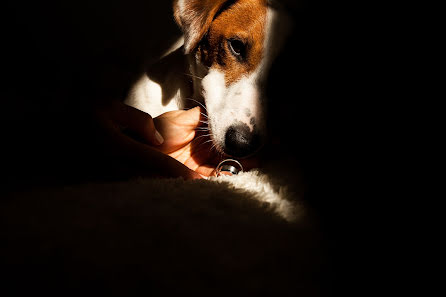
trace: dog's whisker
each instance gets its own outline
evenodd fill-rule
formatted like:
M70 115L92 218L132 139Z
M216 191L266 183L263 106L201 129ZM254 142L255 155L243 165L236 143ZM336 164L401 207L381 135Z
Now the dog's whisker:
M196 131L210 131L210 129L206 127L199 127L194 129Z
M204 78L188 73L182 73L187 76L188 76L202 80Z
M225 155L221 148L218 144L219 143L214 143L214 144L211 148L211 150L214 149L216 153L217 153L220 160L223 160L225 157Z
M205 141L201 143L197 146L197 149L206 144L207 143L214 141L211 139L206 141Z
M204 104L195 99L191 98L185 98L186 100L190 100L195 102L199 104L200 104L201 108L202 106L207 113L207 109Z
M211 136L211 132L210 134L207 134L199 136L195 138L191 141L191 143L195 141L201 139L199 138L207 137Z
M208 140L202 143L201 145L205 145L204 144L214 141L211 139L209 140Z
M207 119L209 119L208 115L204 113L200 112L201 115ZM193 108L195 107L190 107L192 108L183 108L184 111L188 111L192 109ZM200 119L200 122L207 124L208 124L208 122L202 121Z
M207 137L211 136L211 133L207 134L201 135L195 138L196 139L198 139L203 137Z
M217 147L216 149L217 145L216 143L215 143L211 146L210 151L214 150L218 152Z

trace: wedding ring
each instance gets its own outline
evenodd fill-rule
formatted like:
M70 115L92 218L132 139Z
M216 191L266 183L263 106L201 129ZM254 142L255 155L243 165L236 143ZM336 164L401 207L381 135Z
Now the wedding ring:
M232 159L226 159L219 163L215 171L215 176L219 177L220 176L228 176L237 175L238 173L243 171L243 167L239 161Z

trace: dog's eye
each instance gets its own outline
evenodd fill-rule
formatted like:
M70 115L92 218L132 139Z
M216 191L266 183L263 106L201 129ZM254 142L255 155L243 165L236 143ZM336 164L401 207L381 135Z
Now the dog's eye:
M233 55L234 55L237 57L245 56L244 55L245 49L245 45L242 41L235 39L229 39L228 42L229 47Z

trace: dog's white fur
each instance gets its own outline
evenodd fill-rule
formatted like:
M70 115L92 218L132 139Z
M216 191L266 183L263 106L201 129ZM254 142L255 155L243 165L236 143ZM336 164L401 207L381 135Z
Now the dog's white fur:
M187 41L195 38L198 32L188 31L185 37L177 41L161 58L159 62L163 65L159 73L155 70L145 72L132 88L125 103L148 113L153 117L169 111L182 109L194 106L198 102L206 106L211 138L219 151L223 152L226 132L230 126L236 123L245 123L253 133L254 125L264 139L266 134L265 109L266 102L264 87L271 64L281 46L289 24L289 19L282 12L269 6L267 10L262 61L253 72L243 76L237 81L227 86L225 82L225 74L218 70L211 67L210 69L200 63L191 51L190 45ZM187 11L184 0L179 0L178 5L180 12L190 23L197 22L200 17ZM182 55L183 51L188 54ZM167 61L168 57L173 58ZM152 75L157 76L156 80Z
M173 95L167 98L167 105L163 101L163 84L155 81L145 72L132 87L125 101L125 103L150 114L152 117L156 117L166 112L176 110L182 109L186 106L183 102L186 100L179 90ZM187 84L187 76L183 75L185 70L179 65L173 64L169 66L171 75L175 76L176 81L183 81ZM180 50L184 43L184 38L181 37L162 55L161 59L162 59L171 54ZM168 84L172 84L171 79L165 83Z

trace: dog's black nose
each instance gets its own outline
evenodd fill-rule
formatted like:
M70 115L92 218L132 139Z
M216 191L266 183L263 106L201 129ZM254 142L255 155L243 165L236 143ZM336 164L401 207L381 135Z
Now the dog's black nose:
M225 147L224 149L225 153L233 157L241 158L246 157L256 152L260 148L261 144L261 138L259 134L254 131L252 133L249 128L246 124L242 123L236 125L230 126L225 135Z

